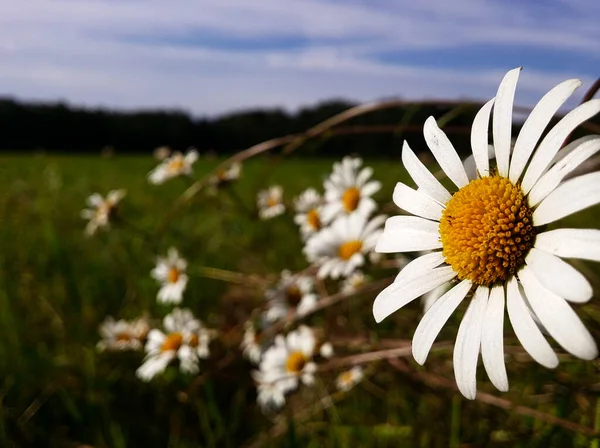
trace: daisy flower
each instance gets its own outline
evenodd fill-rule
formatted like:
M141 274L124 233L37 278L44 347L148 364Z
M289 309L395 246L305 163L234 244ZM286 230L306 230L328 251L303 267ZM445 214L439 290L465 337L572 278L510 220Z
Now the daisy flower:
M360 214L366 216L370 215L377 209L377 203L370 197L381 188L381 183L377 181L369 181L372 175L373 170L369 167L361 168L363 161L359 158L345 157L340 164L339 162L334 163L333 171L329 178L324 182L325 192L325 204L322 210L322 222L329 223L339 216L343 216L353 214Z
M265 190L261 190L257 195L257 204L259 211L259 217L263 220L269 219L277 216L283 214L285 210L285 206L282 201L283 191L282 187L278 185L274 185Z
M111 350L121 351L128 350L139 350L143 348L147 335L150 330L150 327L146 319L140 318L132 321L120 320L117 321L109 316L100 326L99 330L102 340L98 342L97 347L98 351Z
M153 170L149 173L148 178L149 182L156 185L161 184L172 178L183 175L191 175L193 171L192 166L197 160L199 156L197 150L191 149L184 155L180 152L176 151L171 156L166 158Z
M116 213L118 203L127 195L125 190L111 190L106 197L105 199L98 193L93 194L87 198L87 202L88 208L81 211L81 218L89 220L85 232L89 236L94 235L99 228L109 228L111 219L113 219Z
M151 272L151 276L156 280L162 284L157 296L158 301L162 303L172 303L177 304L181 303L186 286L188 281L188 277L186 273L187 261L179 256L178 251L174 248L170 248L166 258L158 257L156 266Z
M224 169L217 170L216 174L212 176L209 180L209 184L215 187L222 186L239 179L241 172L241 163L237 162L232 164L228 167Z
M203 327L202 323L194 318L190 310L176 308L162 320L166 334L156 328L149 332L145 349L147 354L143 364L137 370L136 375L144 381L149 381L158 374L164 371L168 364L175 359L179 359L179 367L182 372L194 374L199 371L199 359L209 357L209 350L208 345L211 338L210 331Z
M336 385L338 389L345 392L350 390L362 380L364 376L363 370L361 366L355 366L350 369L339 374L336 380Z
M277 382L284 393L294 390L298 387L300 381L306 385L311 385L314 381L314 374L316 370L316 365L312 360L316 343L316 339L311 329L305 326L301 326L296 330L291 332L285 337L278 335L275 337L274 344L264 352L259 368L260 374L262 378L269 382Z
M304 249L304 253L309 261L319 264L318 277L323 278L330 277L334 279L348 276L365 263L365 255L372 251L382 231L381 226L385 220L386 216L379 216L367 221L367 217L361 214L355 214L339 217L330 226L323 229L308 240Z
M295 223L300 226L300 229L303 239L306 239L321 229L321 220L320 216L323 199L315 189L310 188L301 193L300 196L294 200L295 209L297 213L294 219Z
M452 281L453 287L433 304L419 324L413 338L413 356L422 365L439 331L466 296L469 304L458 331L454 352L454 368L457 385L464 396L472 400L476 394L476 369L480 351L489 379L501 392L509 388L503 354L503 325L505 305L516 336L533 359L550 369L558 366L558 358L534 320L533 314L559 345L576 357L589 360L598 356L597 344L569 304L588 302L593 293L590 282L562 258L576 258L600 261L600 231L593 229L546 229L546 225L600 202L600 172L562 180L584 161L600 150L600 136L581 138L560 149L564 141L576 127L600 111L600 100L591 100L577 107L561 118L555 126L545 132L553 115L582 82L568 79L548 92L533 109L518 135L511 154L512 105L520 68L508 72L500 84L496 97L484 105L473 120L471 144L475 170L467 170L447 137L431 116L424 124L425 139L434 156L457 190L450 193L423 165L405 142L401 158L418 190L398 182L393 197L394 203L414 216L396 216L389 219L375 249L382 252L434 251L415 259L400 272L394 283L381 292L374 302L373 313L378 322L421 295ZM492 122L493 158L489 155L488 130L490 115Z
M368 277L364 275L361 271L355 271L348 277L343 281L340 290L343 293L348 294L353 293L364 286L368 282Z
M315 306L318 300L318 296L314 291L314 279L307 275L293 274L288 270L284 270L281 274L281 278L278 284L275 288L267 290L265 294L267 302L266 320L271 322L288 317L290 313L302 316L311 311Z

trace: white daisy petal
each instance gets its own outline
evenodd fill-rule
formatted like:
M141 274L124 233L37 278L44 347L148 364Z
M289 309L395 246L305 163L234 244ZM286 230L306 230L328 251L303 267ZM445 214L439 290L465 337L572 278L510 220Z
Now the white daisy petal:
M600 99L587 101L571 111L560 120L548 133L542 141L536 151L525 173L521 186L525 194L527 194L545 171L567 137L575 128L588 119L600 112Z
M383 253L404 252L415 251L430 250L442 247L438 231L439 223L414 216L395 216L387 219L384 230L377 242L375 249L376 252Z
M596 172L577 177L564 182L545 198L534 212L532 217L535 225L539 226L550 223L591 206L600 203L600 172Z
M517 137L510 163L509 178L512 183L517 183L543 132L556 112L560 107L582 83L576 79L571 79L561 83L549 91L536 105L526 120Z
M503 285L496 285L491 290L487 307L485 313L481 339L481 349L482 359L487 373L492 383L499 391L508 391L509 387L504 358L503 337L504 307L504 302L505 294Z
M472 282L468 279L463 281L441 296L430 308L420 322L414 334L412 342L412 350L413 356L417 363L424 364L432 345L442 328L472 287Z
M575 148L567 155L562 158L550 169L541 177L531 190L527 198L528 202L531 207L535 206L552 192L566 176L588 159L600 151L600 136L592 139L588 139Z
M557 229L537 234L534 247L564 258L576 258L596 261L600 261L600 230L592 229Z
M419 188L424 190L430 197L443 204L447 202L452 198L448 191L425 166L418 158L411 149L406 141L403 143L402 156L402 161L406 169L413 180Z
M555 368L559 363L558 359L551 347L544 337L540 329L536 324L522 296L517 279L513 275L510 279L507 285L507 308L510 321L517 337L521 344L533 359L542 365L548 368Z
M432 153L448 177L456 186L460 188L468 184L469 181L463 165L458 154L450 141L444 132L438 127L434 117L429 117L425 122L423 131L425 140Z
M526 263L531 269L541 284L546 288L569 301L581 303L589 301L593 295L593 288L583 275L569 264L558 257L548 252L535 248L531 248L525 260Z
M485 103L477 113L474 119L471 130L471 144L473 155L477 170L480 176L484 177L489 175L489 161L488 150L489 138L488 136L490 116L491 110L495 100L494 98L486 103Z
M493 133L493 142L496 155L497 165L500 176L508 177L509 169L509 163L511 144L512 118L513 104L516 87L521 68L519 67L508 72L504 77L498 89L494 106L492 127Z
M442 253L440 251L436 252L427 253L409 262L401 269L396 278L396 280L401 279L408 279L420 275L421 272L425 270L429 270L439 266L445 263Z
M529 266L525 266L519 271L518 275L533 311L550 334L565 350L582 359L589 360L596 358L598 354L596 343L582 322L565 300L543 287Z
M414 190L401 182L398 182L393 193L393 200L396 205L402 209L414 215L433 220L439 221L442 215L443 208L441 204L431 198L426 194L418 190Z
M550 166L552 166L565 157L585 142L599 138L599 135L588 135L579 138L569 143L565 146L561 148L551 161Z
M479 286L463 318L459 328L454 349L453 358L454 371L457 385L461 393L468 399L474 400L476 394L476 376L477 364L480 348L483 320L487 305L489 293L489 288L483 286Z

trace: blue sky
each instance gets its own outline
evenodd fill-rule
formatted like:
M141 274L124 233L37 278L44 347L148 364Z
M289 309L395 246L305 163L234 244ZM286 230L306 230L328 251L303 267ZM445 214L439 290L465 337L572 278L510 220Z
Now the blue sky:
M0 95L39 100L63 100L72 104L126 109L145 108L180 108L198 115L214 115L251 107L283 107L290 110L328 98L345 98L361 102L392 97L411 99L491 99L504 73L515 66L524 66L515 102L531 106L546 91L565 78L581 78L584 83L569 105L573 105L600 73L600 2L593 0L439 0L403 1L381 0L205 0L29 0L25 2L3 2L0 8Z

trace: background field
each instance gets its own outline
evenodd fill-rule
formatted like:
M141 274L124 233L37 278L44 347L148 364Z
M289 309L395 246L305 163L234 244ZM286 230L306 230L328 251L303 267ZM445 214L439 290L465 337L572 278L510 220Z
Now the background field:
M432 355L423 369L408 357L395 368L383 360L368 366L368 380L344 397L334 395L335 404L324 409L309 406L328 396L334 372L325 372L315 388L299 392L274 422L257 411L249 364L240 360L237 351L241 325L262 299L261 280L273 281L282 269L299 270L306 266L298 233L291 214L263 223L255 218L255 191L276 182L284 186L288 201L310 185L319 189L334 160L256 157L244 165L241 182L213 197L203 193L172 214L174 201L192 182L177 178L158 188L147 183L146 174L156 163L150 157L2 156L0 165L0 446L74 446L115 447L150 446L239 446L263 440L268 446L409 446L422 447L471 446L526 447L599 446L597 441L577 425L600 429L598 362L580 362L565 354L557 371L547 370L522 355L511 329L506 331L507 361L512 390L506 394L496 392L482 372L479 389L520 405L545 414L534 417L477 401L469 402L441 380L453 380L451 346ZM211 346L212 356L201 368L206 373L194 378L179 375L174 369L147 385L134 376L142 354L97 353L98 326L107 315L132 319L144 312L159 320L169 309L156 303L157 284L148 276L156 257L172 245L178 247L189 261L190 284L183 303L207 324L227 335ZM329 332L340 355L400 346L410 340L422 311L417 301L378 326L372 321L371 306L375 294L362 294L313 316L308 322ZM85 222L78 216L87 196L95 191L104 194L115 188L127 188L118 226L89 240L83 233ZM365 160L385 187L375 197L389 215L397 212L388 202L395 183L406 176L398 160ZM596 339L600 342L600 310L596 298L588 305L575 307ZM595 207L567 220L560 225L598 227L600 208ZM453 341L460 317L455 315L437 340ZM599 265L577 263L599 290ZM194 169L199 178L221 160L200 160ZM552 423L547 414L574 422L572 429ZM375 278L395 276L397 269L380 269L372 273ZM279 423L295 414L289 427Z

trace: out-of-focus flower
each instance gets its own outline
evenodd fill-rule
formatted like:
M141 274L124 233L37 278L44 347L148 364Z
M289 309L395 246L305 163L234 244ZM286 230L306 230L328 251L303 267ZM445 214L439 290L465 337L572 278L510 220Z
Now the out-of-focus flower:
M259 217L264 220L273 218L284 213L285 209L285 206L282 201L283 199L283 191L282 187L278 185L274 185L265 190L261 190L257 195L257 204L259 211Z
M379 216L367 221L366 217L361 214L354 214L337 218L330 226L323 229L308 240L304 249L304 253L309 261L319 264L318 277L323 278L330 277L334 279L348 276L365 263L365 255L372 251L382 231L381 227L386 218L385 216Z
M272 322L276 320L286 318L291 313L295 313L299 316L303 316L314 308L318 300L318 296L314 290L314 279L310 276L299 274L293 274L287 270L281 272L281 279L276 287L266 291L267 305L266 317L268 321Z
M368 217L376 210L378 204L370 197L382 187L379 181L369 181L373 171L370 167L361 168L363 161L359 158L346 157L340 162L336 162L333 167L333 172L325 182L325 204L322 209L321 217L324 223L329 223L337 217L349 215L358 214Z
M295 208L297 213L294 219L295 223L300 226L300 231L303 239L306 239L321 229L321 220L320 216L323 199L315 189L309 188L302 193L294 200Z
M263 412L269 412L279 410L285 403L285 395L286 391L282 388L282 383L270 377L270 374L260 371L253 371L252 375L257 387L257 403Z
M325 358L329 358L333 356L334 355L334 351L333 346L330 342L325 342L320 345L319 349L319 353L321 357Z
M193 172L192 165L198 160L198 152L192 148L184 155L180 152L174 152L173 155L165 159L153 170L148 174L148 180L155 185L161 184L170 179L178 176L185 175L190 176Z
M120 320L117 321L109 316L105 320L100 326L99 331L102 338L97 345L98 351L111 350L119 351L130 350L141 350L143 347L150 328L148 321L144 318L139 318L132 321Z
M170 303L177 304L181 303L188 281L188 277L186 273L187 265L187 261L179 256L178 251L174 248L170 248L166 258L158 257L156 266L151 272L152 277L162 284L157 296L158 301L162 303Z
M259 341L257 331L253 321L248 321L245 325L245 329L241 343L241 347L244 357L254 364L259 364L261 357L263 348Z
M365 274L360 271L355 271L348 277L342 282L341 288L341 292L348 294L356 291L361 288L366 284L369 279Z
M87 198L87 202L88 208L81 211L81 218L89 220L85 231L88 236L94 235L99 228L109 228L111 219L116 215L118 203L125 197L126 191L122 189L110 191L104 199L100 194L95 193Z
M424 138L434 156L457 190L453 194L437 180L419 160L405 142L401 158L418 190L398 182L393 197L395 204L413 215L396 216L389 219L375 249L382 252L434 251L417 258L402 269L393 284L379 294L373 305L374 318L379 322L419 296L458 279L454 285L431 306L416 329L412 346L415 361L423 365L438 333L461 302L468 296L469 304L458 331L454 352L454 372L459 390L468 399L476 397L476 370L480 351L490 381L502 392L509 388L504 360L503 337L505 305L515 334L527 352L539 363L552 369L560 362L533 317L537 317L547 331L565 350L582 359L591 360L598 356L597 344L569 304L587 302L593 295L592 287L582 274L560 257L600 261L600 231L595 229L564 229L546 230L546 225L600 202L600 172L563 179L600 149L600 136L583 137L561 148L565 140L580 124L600 111L600 99L585 102L567 114L553 127L545 132L553 115L582 82L574 79L565 81L548 92L534 108L522 127L512 149L511 144L513 100L520 69L509 71L500 84L496 98L485 104L475 116L471 132L472 162L463 164L448 138L431 117L425 121ZM493 150L488 147L490 114L492 119Z
M151 330L148 335L148 340L145 347L147 354L143 364L137 370L136 375L144 381L148 381L158 374L163 372L169 363L175 359L179 359L179 367L182 372L194 374L199 372L199 360L209 356L209 344L211 337L211 332L203 326L200 320L194 318L190 310L175 308L163 321L164 333L157 329Z
M363 379L364 375L363 370L361 366L355 366L350 369L339 374L337 378L336 383L338 389L343 391L347 391L351 389L356 385Z
M232 164L228 167L224 169L219 169L209 180L209 184L214 187L218 187L223 186L240 178L242 165L238 162Z

